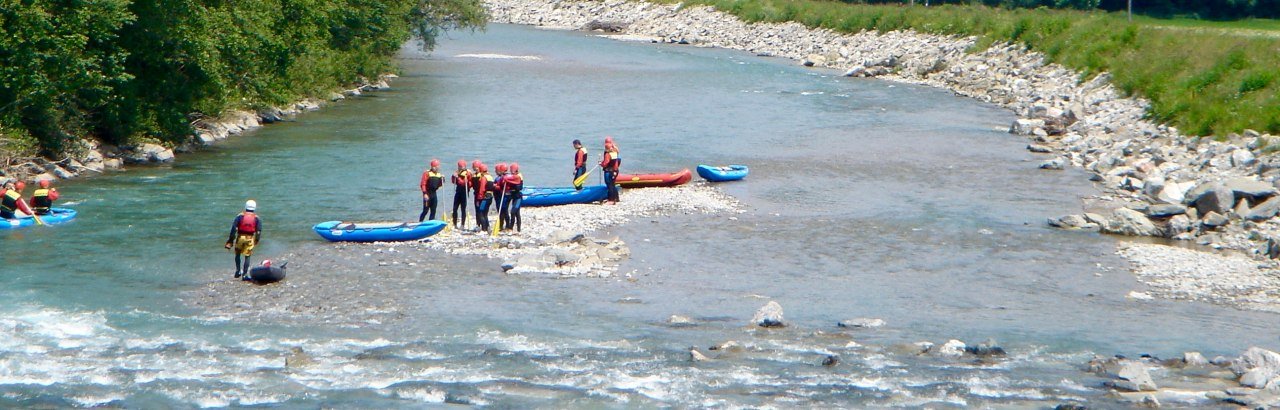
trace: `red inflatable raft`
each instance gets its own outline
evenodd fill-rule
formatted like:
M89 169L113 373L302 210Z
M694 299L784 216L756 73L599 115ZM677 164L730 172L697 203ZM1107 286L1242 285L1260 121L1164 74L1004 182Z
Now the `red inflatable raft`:
M663 187L671 187L681 185L689 182L692 178L692 173L688 168L678 172L661 174L619 174L616 181L617 184L624 188Z

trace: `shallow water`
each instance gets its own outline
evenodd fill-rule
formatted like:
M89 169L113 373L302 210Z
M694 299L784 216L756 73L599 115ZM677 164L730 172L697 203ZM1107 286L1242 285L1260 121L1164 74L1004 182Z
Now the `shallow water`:
M1195 303L1127 300L1125 294L1141 288L1114 254L1114 239L1048 229L1043 219L1079 209L1076 197L1093 191L1081 173L1040 171L1024 140L1002 132L1014 117L1006 111L930 88L843 77L732 51L613 41L586 35L493 24L484 34L454 33L430 56L408 49L394 90L369 94L191 155L168 168L142 168L60 186L81 217L65 226L0 233L5 262L0 277L0 406L218 406L272 404L337 407L417 406L444 402L517 406L932 406L1043 407L1074 399L1115 406L1096 378L1080 369L1093 354L1236 354L1249 345L1276 348L1275 316ZM317 222L335 219L408 219L417 215L417 178L428 159L518 160L531 185L568 185L572 138L584 139L596 160L604 134L616 136L628 171L667 171L707 163L746 163L753 168L749 180L720 186L746 206L743 214L652 216L613 229L633 250L615 279L559 279L502 275L496 260L438 254L415 255L416 266L378 267L374 250L331 247L308 230ZM291 281L329 287L322 295L329 303L273 323L206 310L195 302L209 282L230 278L231 258L221 247L229 223L245 198L257 198L267 231L257 259L292 254L307 258L291 266ZM953 338L975 343L993 337L1012 353L1008 359L987 363L897 354L887 346L924 340L940 343ZM751 330L746 321L769 299L781 303L792 326L781 330ZM688 361L689 346L706 348L729 340L746 347L705 364ZM853 317L883 318L884 329L841 332L834 323ZM343 310L394 307L393 315L353 315ZM691 317L695 326L669 326L665 319L674 314ZM842 359L834 368L819 365L831 353Z

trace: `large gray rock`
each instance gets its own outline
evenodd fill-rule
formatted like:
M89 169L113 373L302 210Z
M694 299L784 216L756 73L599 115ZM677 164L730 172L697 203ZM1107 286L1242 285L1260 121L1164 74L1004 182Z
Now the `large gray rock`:
M1063 170L1066 162L1063 158L1059 157L1044 162L1039 165L1039 169L1056 170Z
M1274 196L1252 208L1245 214L1241 215L1242 218L1252 221L1261 221L1269 219L1275 216L1280 210L1280 196Z
M1140 362L1129 360L1123 360L1108 366L1107 370L1109 374L1113 375L1116 379L1107 384L1118 389L1137 392L1140 391L1157 391L1157 386L1151 377L1148 370L1144 364Z
M1202 225L1208 228L1215 228L1227 225L1229 222L1229 220L1225 215L1214 212L1210 212L1205 215L1201 221Z
M966 344L958 340L952 339L945 343L941 346L931 351L941 356L954 357L958 357L965 354Z
M1184 182L1180 183L1172 182L1166 182L1154 199L1164 203L1177 204L1182 203L1189 190L1195 185L1191 182Z
M756 312L752 320L753 324L763 327L780 327L785 326L782 307L776 301L771 301Z
M1010 128L1009 133L1020 135L1033 135L1036 129L1042 129L1045 125L1045 121L1040 119L1017 119L1012 124Z
M1259 198L1268 197L1274 195L1277 191L1275 187L1268 183L1254 179L1253 178L1235 178L1225 181L1224 185L1228 189L1238 198L1248 197Z
M1147 215L1154 218L1170 217L1175 215L1186 214L1186 206L1175 204L1156 204L1148 207L1147 211Z
M1225 214L1233 209L1234 202L1234 195L1232 190L1221 184L1215 184L1205 191L1197 198L1194 201L1194 206L1200 214L1206 215L1210 212L1221 214Z
M1233 166L1240 168L1254 166L1257 162L1256 158L1248 149L1237 149L1230 154L1231 161Z
M1052 218L1048 219L1048 224L1053 227L1064 229L1099 229L1099 224L1088 221L1084 216L1071 214L1073 215L1065 215L1058 218Z
M1274 390L1280 388L1280 354L1256 347L1250 347L1242 356L1234 361L1230 368L1234 373L1240 377L1239 381L1241 385L1257 388L1266 388Z
M1159 228L1145 215L1140 212L1126 208L1117 208L1102 227L1102 232L1107 233L1132 236L1160 236L1161 232Z

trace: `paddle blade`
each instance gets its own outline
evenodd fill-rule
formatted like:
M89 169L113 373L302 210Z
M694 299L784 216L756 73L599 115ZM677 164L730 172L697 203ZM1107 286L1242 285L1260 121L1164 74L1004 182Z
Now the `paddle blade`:
M581 189L583 186L587 178L588 178L592 171L589 171L576 178L573 183L575 189Z

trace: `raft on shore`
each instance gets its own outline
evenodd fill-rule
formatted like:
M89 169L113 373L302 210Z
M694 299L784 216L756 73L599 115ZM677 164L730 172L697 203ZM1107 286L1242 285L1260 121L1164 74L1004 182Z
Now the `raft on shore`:
M78 213L74 209L64 208L51 208L49 214L39 216L41 221L47 225L52 225L64 223L74 219ZM35 219L29 216L11 219L0 219L0 229L13 229L27 227L36 225Z
M370 242L419 240L439 233L448 225L444 221L431 220L419 223L409 222L353 222L331 221L321 223L314 226L313 230L319 235L327 240L334 242Z
M527 187L522 190L523 195L520 207L538 207L598 202L607 199L608 191L605 185L585 186L580 190L570 187Z
M619 174L616 180L617 185L626 188L665 187L669 187L678 186L689 182L692 178L692 173L687 168L680 171L671 173L629 174Z
M699 165L697 168L698 175L711 182L720 182L735 181L743 179L749 174L749 168L744 165L712 166L706 165Z

